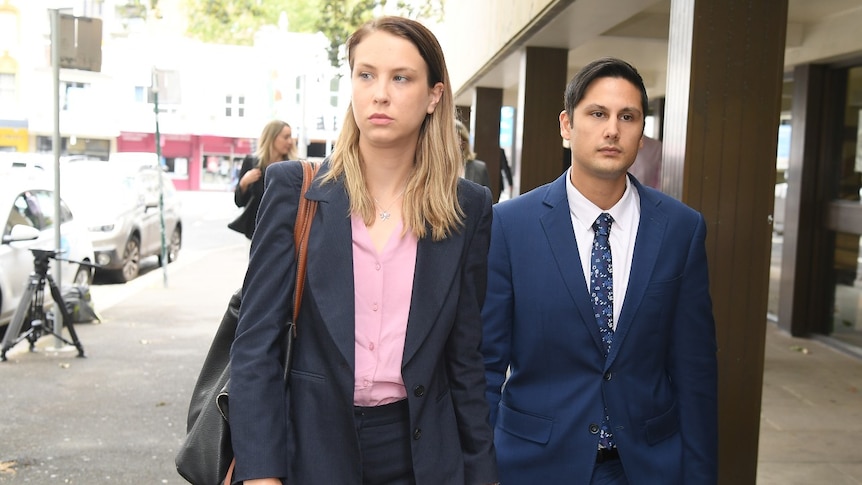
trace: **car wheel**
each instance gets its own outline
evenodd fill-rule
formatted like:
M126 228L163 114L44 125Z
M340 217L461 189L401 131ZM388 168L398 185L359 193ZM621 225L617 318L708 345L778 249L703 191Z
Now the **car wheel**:
M182 242L182 233L180 227L175 227L167 246L166 251L167 249L168 264L176 261L178 257ZM162 256L160 253L158 257L160 267L162 263Z
M140 269L140 241L135 235L127 241L124 252L123 261L123 265L121 269L115 272L115 276L118 281L125 283L137 277Z
M78 286L87 286L91 285L93 276L93 272L91 268L83 266L79 266L74 278L73 285Z

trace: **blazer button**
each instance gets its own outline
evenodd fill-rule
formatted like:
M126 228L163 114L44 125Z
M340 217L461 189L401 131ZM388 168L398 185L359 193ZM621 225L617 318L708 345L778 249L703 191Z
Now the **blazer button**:
M590 424L589 427L589 432L592 434L597 434L600 430L600 429L599 425L595 424Z
M609 381L612 379L612 372L608 371L608 372L604 374L604 380Z
M418 440L421 438L422 432L421 428L416 428L413 433L413 438L414 440Z
M425 394L425 390L424 386L420 385L419 385L414 388L414 396L419 397L423 397Z

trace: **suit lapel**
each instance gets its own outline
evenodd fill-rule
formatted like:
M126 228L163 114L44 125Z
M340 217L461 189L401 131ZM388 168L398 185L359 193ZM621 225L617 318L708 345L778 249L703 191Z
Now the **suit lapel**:
M614 339L606 365L610 366L634 321L635 316L642 300L655 267L664 236L667 224L667 216L659 207L661 202L653 197L631 176L630 179L637 189L640 197L640 217L632 261L630 274L624 301L614 335Z
M563 175L550 185L543 203L548 209L540 218L541 223L559 271L567 289L581 317L580 320L592 337L596 346L599 350L604 351L604 347L589 296L589 291L583 273L576 240L574 234L566 190L568 170Z
M418 241L415 273L402 364L406 365L416 353L438 319L438 314L444 306L445 300L450 293L455 274L460 264L461 258L452 257L453 254L459 255L463 253L464 235L465 229L443 240L436 242L430 239L430 235Z
M349 214L349 203L343 183L340 179L321 186L317 183L309 188L306 197L311 200L317 200L319 204L309 237L307 284L311 290L305 293L312 295L321 318L320 322L314 321L309 324L323 324L347 362L354 368L355 316L352 241L352 232ZM329 169L329 164L324 164L321 169L321 175ZM301 325L297 331L302 331Z

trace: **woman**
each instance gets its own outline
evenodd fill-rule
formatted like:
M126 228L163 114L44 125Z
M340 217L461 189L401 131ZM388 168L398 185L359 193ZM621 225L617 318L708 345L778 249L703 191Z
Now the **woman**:
M280 120L272 120L265 126L258 141L258 148L254 155L245 157L238 178L238 182L235 189L235 205L246 208L237 219L230 223L228 227L244 234L250 240L255 229L255 222L263 191L265 177L264 173L268 166L276 162L297 158L295 139L292 134L292 127L287 123Z
M300 164L289 162L270 167L244 286L242 307L232 357L230 422L237 465L235 478L248 484L479 484L496 482L496 463L484 392L484 365L479 349L481 337L480 309L485 295L491 209L490 191L459 179L461 161L455 136L453 99L442 51L434 35L418 22L398 17L382 17L360 27L347 42L353 97L334 150L306 196L320 202L310 232L305 290L298 323L298 335L288 389L282 384L281 329L291 310L295 279L293 228L302 176Z
M461 153L464 165L462 177L490 188L490 183L488 171L485 162L476 159L476 153L473 152L470 145L469 132L465 125L460 121L456 120L455 125L460 145Z

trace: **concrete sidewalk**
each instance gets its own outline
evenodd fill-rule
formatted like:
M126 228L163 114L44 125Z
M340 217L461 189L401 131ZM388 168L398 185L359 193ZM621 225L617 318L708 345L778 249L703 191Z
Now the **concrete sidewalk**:
M51 483L184 484L174 469L173 459L184 432L189 395L205 353L231 293L240 285L247 261L245 244L197 254L185 253L177 263L170 265L169 287L165 288L158 270L128 284L104 289L93 300L105 319L101 325L76 325L89 358L76 360L74 353L43 351L34 355L21 350L0 367L0 483ZM793 338L767 322L765 362L757 483L763 485L862 485L862 361L814 340ZM39 342L51 345L51 337Z
M858 485L862 484L862 360L835 349L818 340L794 338L772 323L767 323L757 481L757 485Z

